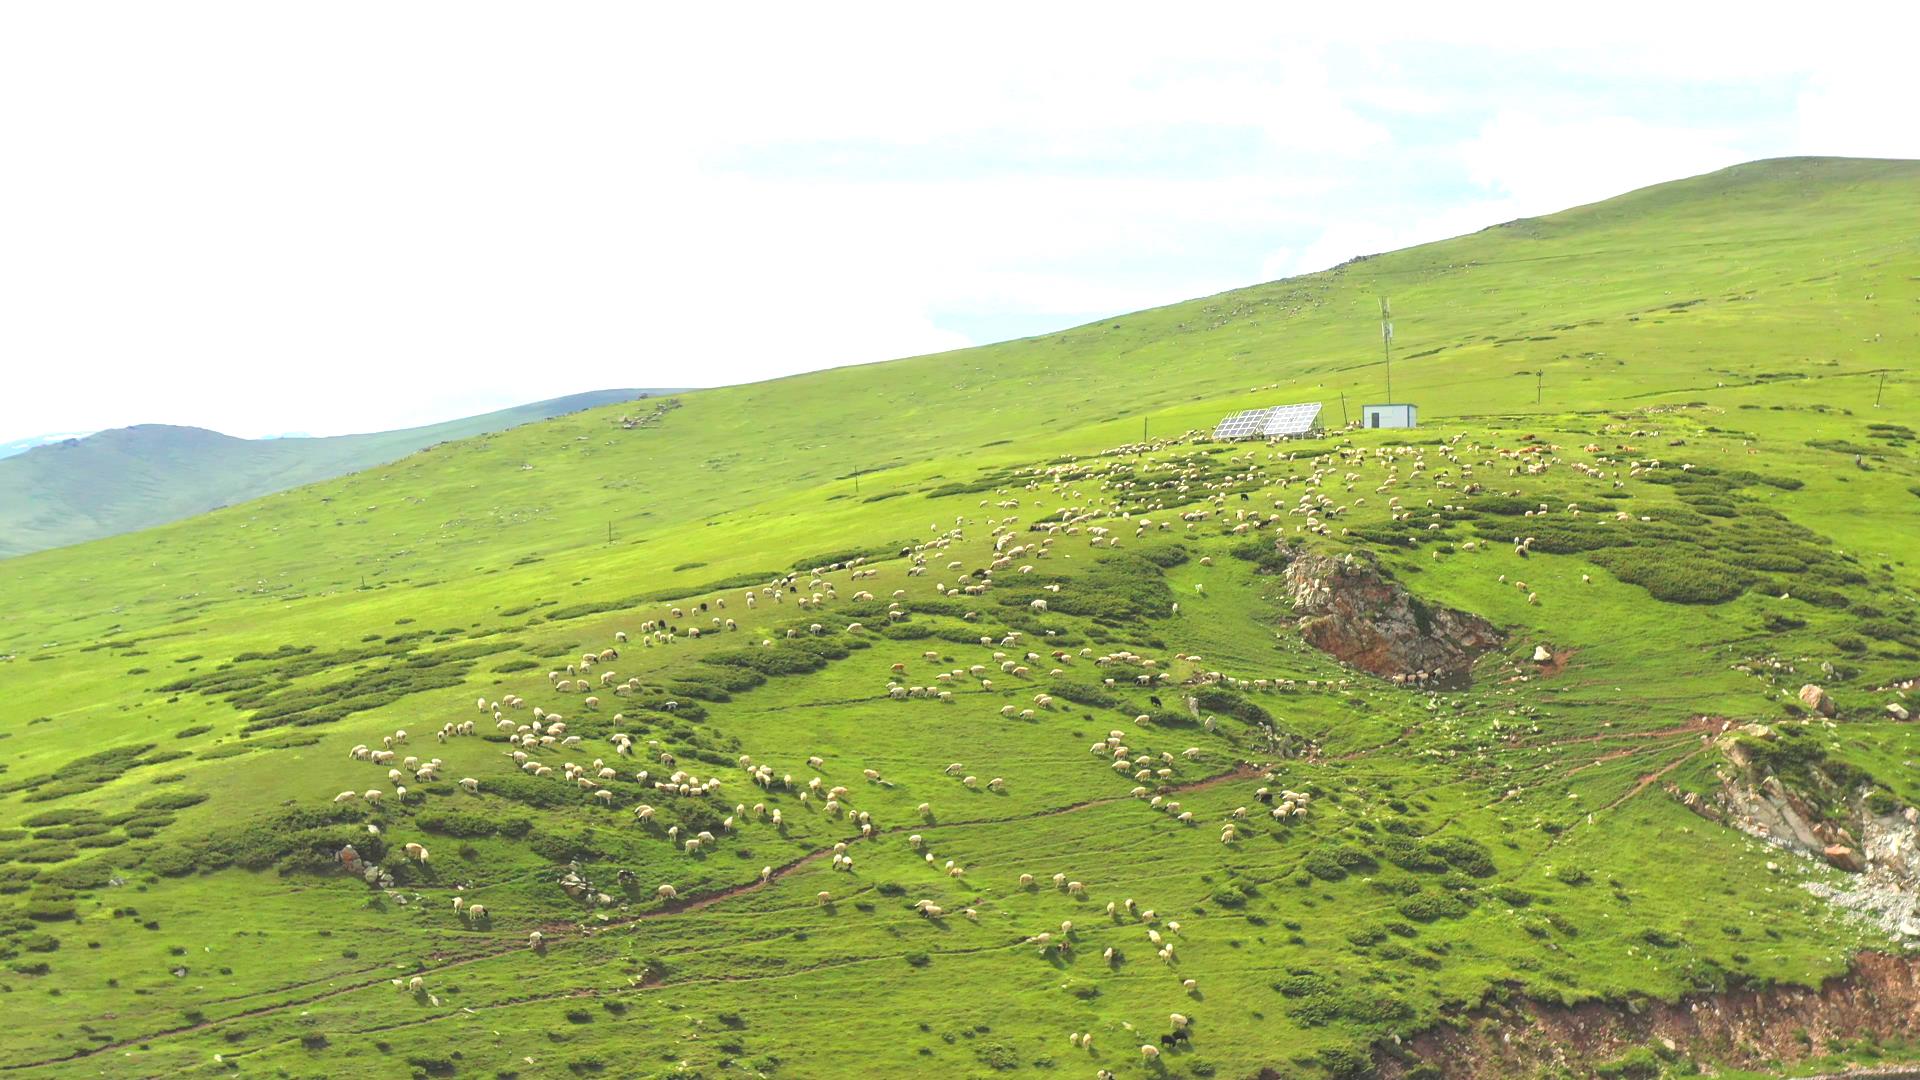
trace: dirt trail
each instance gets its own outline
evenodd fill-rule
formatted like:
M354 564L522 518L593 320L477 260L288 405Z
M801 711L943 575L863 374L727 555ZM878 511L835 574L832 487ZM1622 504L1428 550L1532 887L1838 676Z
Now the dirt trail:
M634 913L594 925L563 923L540 927L546 937L543 952L575 943L605 932L704 909L755 892L833 854L830 846L809 852L778 867L765 879L757 878L650 911ZM0 1071L20 1071L71 1062L163 1038L197 1033L232 1023L304 1006L390 983L392 977L383 974L294 999L285 999L221 1017L173 1027L79 1049L68 1054L26 1062L0 1063ZM1025 814L942 823L920 823L877 830L870 839L856 835L843 841L849 845L910 832L1009 824L1074 813L1101 806L1136 801L1130 794L1090 799ZM523 940L498 941L490 947L428 966L407 975L431 976L528 948ZM1257 775L1262 767L1242 762L1231 769L1209 777L1160 789L1162 794L1196 792ZM289 991L319 985L320 981L283 988Z
M1679 725L1651 731L1612 731L1586 736L1574 736L1537 743L1532 743L1517 738L1508 742L1509 747L1521 748L1535 746L1564 746L1632 739L1652 739L1673 737L1685 734L1717 733L1724 718L1705 715L1698 715Z
M1697 756L1707 748L1703 745L1673 760L1654 772L1642 775L1633 787L1605 807L1606 810L1614 809L1641 793L1679 767Z

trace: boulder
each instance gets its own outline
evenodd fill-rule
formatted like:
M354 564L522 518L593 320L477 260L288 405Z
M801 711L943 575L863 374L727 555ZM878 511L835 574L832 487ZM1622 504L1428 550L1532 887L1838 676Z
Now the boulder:
M1552 661L1553 657L1551 651L1547 649L1544 645L1536 645L1532 658L1533 662L1538 663L1548 663Z
M1822 716L1833 717L1837 711L1830 695L1821 687L1815 684L1805 684L1799 689L1798 698L1806 707Z
M1826 846L1823 850L1823 855L1829 863L1836 868L1847 872L1858 873L1865 871L1865 863L1856 849L1843 845L1835 844Z
M1895 720L1903 722L1908 721L1911 715L1908 709L1899 703L1889 703L1886 707L1887 714Z

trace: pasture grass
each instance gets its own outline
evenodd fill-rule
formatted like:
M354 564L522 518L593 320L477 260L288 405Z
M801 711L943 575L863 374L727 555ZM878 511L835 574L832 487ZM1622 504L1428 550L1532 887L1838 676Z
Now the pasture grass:
M1916 804L1914 728L1885 718L1886 687L1919 667L1912 537L1911 368L1883 340L1913 333L1912 165L1792 162L1735 170L1294 279L980 350L684 395L653 424L622 429L604 409L444 446L368 471L130 536L0 562L0 987L14 1019L0 1064L46 1075L207 1070L315 1075L1125 1075L1361 1075L1377 1047L1498 994L1574 1003L1822 980L1885 939L1797 886L1840 876L1692 814L1665 790L1709 791L1722 756L1701 716L1789 730L1776 770ZM1282 543L1368 555L1422 600L1483 614L1507 635L1460 690L1426 693L1357 673L1301 641L1281 587ZM1159 441L1253 403L1377 397L1370 308L1383 290L1403 313L1397 388L1420 403L1423 428L1251 446ZM513 695L564 716L579 745L532 750L541 764L608 762L611 807L577 785L524 774L477 700ZM626 635L612 668L635 692L555 693L546 675ZM975 596L954 591L995 559L993 529L1032 544L1063 514L1088 516ZM401 753L446 759L438 780L401 782L347 750L407 730ZM1089 748L1116 729L1152 778L1141 782ZM1808 680L1829 687L1841 709L1831 726L1805 714L1794 694ZM633 775L719 777L715 795L667 795ZM383 890L338 867L345 844L394 876ZM1261 788L1310 793L1307 814L1273 820ZM1192 1017L1191 1039L1143 1065L1176 1011ZM874 832L799 796L815 777ZM741 756L795 779L767 791L748 780ZM1306 532L1308 492L1344 508ZM1179 803L1191 825L1131 794L1137 785ZM960 529L914 573L906 551ZM581 901L560 887L571 871L609 899ZM1892 364L1885 409L1874 411L1875 372ZM480 731L437 743L433 731L469 719ZM717 836L692 856L667 832ZM671 645L641 633L649 619L677 627ZM896 681L953 695L894 699ZM1127 651L1157 666L1094 662ZM757 592L789 572L795 592Z

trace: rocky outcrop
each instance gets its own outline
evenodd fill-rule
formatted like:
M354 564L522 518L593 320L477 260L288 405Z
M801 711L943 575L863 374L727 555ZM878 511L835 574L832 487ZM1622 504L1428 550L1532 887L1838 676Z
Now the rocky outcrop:
M1807 881L1801 886L1848 914L1898 938L1920 938L1920 809L1893 807L1868 792L1840 790L1813 774L1801 782L1810 789L1803 790L1757 768L1753 760L1758 746L1777 736L1763 725L1747 725L1737 733L1759 742L1728 738L1721 743L1729 766L1722 769L1720 787L1704 799L1692 792L1682 796L1683 803L1702 815L1738 829L1787 852L1824 863L1852 876L1844 881Z
M1338 556L1298 553L1290 560L1285 573L1286 587L1304 640L1355 668L1404 684L1439 687L1465 686L1474 662L1484 652L1500 645L1504 638L1492 624L1476 615L1425 603L1383 573L1371 559L1352 554Z
M1840 1044L1865 1039L1905 1042L1920 1036L1920 959L1867 952L1856 957L1850 971L1815 988L1785 985L1691 996L1678 1001L1590 1002L1569 1006L1519 999L1466 1011L1375 1055L1378 1077L1397 1080L1421 1066L1448 1078L1529 1077L1543 1075L1592 1075L1631 1052L1651 1052L1665 1059L1774 1072L1781 1063L1799 1062L1833 1052Z

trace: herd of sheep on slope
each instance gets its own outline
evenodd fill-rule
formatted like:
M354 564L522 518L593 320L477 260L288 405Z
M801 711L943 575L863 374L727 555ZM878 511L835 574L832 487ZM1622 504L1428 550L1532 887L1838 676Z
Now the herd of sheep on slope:
M1191 532L1214 515L1225 516L1237 487L1298 486L1302 493L1291 507L1275 500L1274 515L1237 507L1226 530L1237 535L1282 529L1288 517L1299 519L1293 531L1331 535L1329 523L1351 509L1325 493L1332 486L1352 492L1366 465L1375 464L1387 474L1375 493L1389 494L1402 475L1426 471L1428 447L1397 447L1351 452L1321 463L1304 474L1271 475L1252 453L1233 456L1236 473L1204 481L1198 460L1162 462L1167 478L1146 481L1107 465L1089 468L1082 464L1049 467L1052 478L1037 474L1026 490L1049 489L1064 501L1052 519L1025 528L1039 538L1023 544L1013 528L1018 518L990 519L993 557L989 565L969 573L960 559L944 562L954 579L934 582L937 595L980 596L993 587L995 572L1032 573L1033 561L1051 557L1058 538L1078 535L1093 549L1122 546L1115 526L1090 523L1117 517L1133 525L1136 539L1150 530L1170 530L1177 519ZM1079 661L1100 667L1102 684L1158 688L1173 679L1172 664L1122 649L1107 651L1028 648L1022 631L980 636L981 661L948 668L941 652L928 651L919 660L942 667L925 681L909 681L910 661L893 662L884 693L892 699L929 698L953 704L957 687L975 686L982 695L1005 692L997 679L1026 680L1042 667L1051 678L1064 678ZM528 704L515 694L475 702L512 744L511 760L528 774L577 785L610 806L620 797L607 783L620 778L620 769L603 758L548 764L548 755L580 748L580 736L568 734L565 718L535 705L527 723L511 716ZM1174 822L1192 825L1196 816L1167 794L1178 761L1203 757L1200 747L1150 752L1136 736L1115 728L1090 749L1135 783L1130 794ZM749 783L817 807L829 817L843 817L859 831L851 840L871 839L879 832L871 814L852 807L853 793L844 785L829 786L818 774L805 782L743 754L738 763ZM725 597L669 610L637 624L639 640L649 648L740 629L736 620L708 612L727 608ZM621 679L613 670L592 671L617 661L630 634L617 630L612 645L548 673L550 687L557 695L606 690L621 696L640 689L639 678ZM631 778L661 795L698 798L718 795L724 781L678 769L672 753L649 743L666 776L649 768L632 771ZM1160 960L1173 965L1180 926L1126 899L1105 903L1108 918L1136 921ZM855 563L817 569L793 603L801 610L825 612L840 596L828 573L845 570L855 582L878 572ZM1190 683L1216 682L1249 690L1290 689L1296 684L1285 678L1244 678L1201 669L1199 656L1177 654ZM929 575L929 557L965 540L962 520L909 551L909 578ZM1259 788L1256 795L1270 817L1283 820L1306 813L1312 800L1307 793ZM741 802L719 826L719 836L761 821L777 829L784 824L780 807ZM1433 451L1444 463L1437 486L1456 487L1452 471L1470 494L1472 469L1448 444ZM743 594L745 608L786 604L799 585L789 578ZM1073 922L1025 936L1023 942L1051 954L1073 948ZM940 859L925 834L915 832L905 839L928 864L957 879L968 871L954 859ZM713 830L683 836L677 826L662 830L663 837L691 855L719 841ZM398 731L378 750L356 746L354 758L390 765L406 735ZM998 709L1003 716L1032 719L1055 704L1049 694L1037 693L1030 708L1009 702ZM1240 805L1220 823L1220 842L1235 843L1251 811ZM1053 875L1054 886L1064 894L1092 902L1087 885L1060 872ZM399 763L421 780L434 779L443 762L407 757ZM634 756L634 736L618 731L608 737L614 761ZM890 621L910 617L909 593L895 590L885 615ZM969 788L981 785L980 776L956 761L941 772ZM831 848L831 869L851 873L854 865L847 840ZM1163 1045L1184 1040L1191 1020L1176 1012ZM949 914L941 904L923 898L912 905L925 919L943 919ZM641 801L631 807L634 823L655 829L654 807ZM442 727L440 741L476 732L472 721ZM1390 496L1387 508L1395 521L1411 520L1415 513ZM1099 479L1106 501L1085 499L1077 487ZM660 883L653 891L663 903L682 900L673 883ZM485 908L455 897L453 906L479 918ZM402 850L423 863L429 857L423 845L409 844ZM1073 1032L1072 1045L1092 1048L1092 1033ZM888 783L875 768L862 770L869 784ZM984 781L988 790L1003 790L1007 781L997 775ZM378 790L338 796L378 802ZM1050 610L1046 598L1028 604L1034 615ZM1038 887L1033 874L1020 874L1019 888ZM825 633L823 622L786 633ZM1143 1057L1156 1057L1160 1049L1149 1042L1141 1047ZM467 777L459 785L477 795L480 783ZM601 706L598 697L587 696L581 706L590 711ZM1004 509L1020 505L1020 498L1008 496L997 504ZM1143 713L1134 720L1141 729L1151 729L1151 718ZM930 803L917 807L926 822L934 820ZM979 910L966 906L958 914L977 921ZM1539 460L1528 460L1514 470L1543 468ZM711 626L682 626L705 614ZM1169 505L1190 507L1154 520ZM860 589L852 599L872 602L873 593ZM528 943L539 948L545 937L535 930ZM758 875L762 884L776 876L767 866ZM396 767L388 775L396 783L406 775ZM816 754L807 763L818 770L824 761ZM1294 455L1275 453L1272 460L1290 462ZM821 891L816 899L830 905L831 892ZM845 632L862 633L861 623L850 623Z

